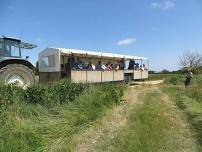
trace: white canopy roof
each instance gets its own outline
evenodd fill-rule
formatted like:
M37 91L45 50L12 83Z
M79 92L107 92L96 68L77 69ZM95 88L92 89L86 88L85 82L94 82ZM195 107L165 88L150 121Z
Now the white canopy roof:
M40 52L38 57L39 61L39 71L42 72L51 72L60 71L61 67L61 62L60 58L62 54L68 54L66 55L74 54L75 56L77 55L86 56L84 55L90 56L108 58L124 59L131 60L129 59L142 60L147 60L147 58L135 56L124 55L109 53L105 53L92 51L80 50L72 49L60 48L56 48L50 47L45 49L41 52Z
M76 54L90 55L104 57L109 57L114 58L112 57L119 58L131 59L140 60L147 60L147 58L143 57L133 56L129 55L125 55L110 53L106 53L93 51L81 50L74 49L60 48L56 48L50 47L52 48L47 48L47 50L51 49L51 50L55 49L59 51L60 53L67 54L75 53Z

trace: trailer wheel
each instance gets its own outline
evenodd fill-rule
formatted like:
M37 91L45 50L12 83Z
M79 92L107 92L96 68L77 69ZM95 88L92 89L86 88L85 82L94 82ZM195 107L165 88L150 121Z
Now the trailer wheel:
M18 86L25 88L26 88L35 84L35 76L33 71L28 67L24 65L20 64L10 64L4 67L0 70L0 80L5 84L10 84L14 83Z
M125 75L127 76L124 76L124 82L129 85L130 85L131 81L131 77L129 75Z

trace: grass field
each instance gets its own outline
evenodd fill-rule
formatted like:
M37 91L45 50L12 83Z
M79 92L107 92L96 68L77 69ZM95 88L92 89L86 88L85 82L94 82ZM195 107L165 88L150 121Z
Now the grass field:
M96 147L102 151L114 151L119 152L125 151L129 152L138 151L149 152L147 151L154 152L158 152L165 151L163 152L177 151L181 152L182 151L197 151L197 146L193 138L191 132L187 126L186 122L183 117L173 103L169 100L165 94L158 89L153 87L145 91L148 93L140 93L138 100L141 104L138 104L131 112L128 117L127 124L116 134L114 138L109 141L101 146Z
M196 130L193 123L185 109L181 108L175 99L176 95L183 96L183 95L193 97L200 100L200 93L201 86L197 86L202 82L200 76L196 76L191 87L186 89L184 87L184 75L165 75L165 83L159 86L145 86L139 87L137 86L128 88L124 97L127 101L118 107L119 110L111 110L117 115L115 116L111 113L105 118L101 119L98 123L87 129L87 131L75 137L73 141L73 151L110 151L119 152L125 151L134 152L132 151L154 152L169 151L167 152L178 151L176 152L186 151L190 152L201 151L201 144L198 137L201 133L201 130ZM202 125L197 122L197 128L202 127ZM172 88L177 88L183 92L179 92ZM202 111L198 106L198 113ZM108 118L114 118L112 120ZM193 105L192 101L190 101Z
M202 75L197 75L193 80L192 85L187 88L184 88L183 84L179 85L173 85L165 86L163 87L163 91L169 95L170 97L184 113L186 116L188 121L191 125L192 126L195 138L200 146L201 148L202 146Z
M174 74L176 75L165 75L161 76L164 77L165 81L165 86L164 84L161 88L169 97L182 111L186 117L186 119L191 126L192 130L194 134L194 138L197 140L197 144L200 150L198 151L202 151L202 76L201 74L197 75L195 75L191 85L185 89L184 84L185 79L183 75L178 75ZM154 78L158 78L160 76L153 75Z
M110 151L118 152L127 151L132 152L136 151L149 152L175 151L179 152L184 151L193 152L202 150L202 76L200 75L194 77L192 85L186 89L184 86L184 75L174 75L152 76L152 80L164 79L164 84L158 85L126 86L119 84L112 84L94 85L69 83L68 81L64 81L48 85L39 85L25 90L12 86L0 86L0 151L20 152L39 151L79 151L83 152L88 151Z
M107 109L114 105L118 104L123 93L123 85L107 84L94 86L82 84L73 84L66 81L46 86L36 86L25 90L12 86L0 86L0 147L0 151L5 152L9 151L13 152L20 151L18 152L41 151L68 151L70 148L68 144L70 141L72 136L79 133L82 130L88 127L93 122L104 114Z

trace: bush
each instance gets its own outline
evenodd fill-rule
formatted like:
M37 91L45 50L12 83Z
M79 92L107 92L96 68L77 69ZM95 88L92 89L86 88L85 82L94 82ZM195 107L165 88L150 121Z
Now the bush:
M191 87L186 90L187 96L191 98L196 99L196 101L201 102L202 102L202 88L200 88L196 86L193 86Z
M123 95L123 90L124 92L125 85L119 84L116 85L112 84L108 83L110 84L103 84L102 88L102 92L109 92L108 96L112 98L111 99L108 99L112 101L113 98L113 101L116 101L116 103L118 103Z
M109 108L119 103L122 95L123 95L124 85L118 84L101 84L95 85L70 83L69 81L63 81L54 83L47 85L39 85L31 87L26 90L24 90L15 86L11 85L6 86L0 85L0 139L0 151L70 151L68 145L72 136L83 130L99 117Z
M7 85L9 86L0 85L0 109L5 107L9 105L9 104L13 104L15 102L22 101L24 96L24 90L21 88L17 87L14 85Z
M30 87L25 90L14 85L10 85L4 86L5 85L0 85L0 103L1 107L6 104L11 104L17 101L19 102L23 101L27 103L40 104L48 106L56 106L54 105L70 102L74 100L75 98L83 93L83 91L89 87L89 85L80 83L76 84L77 83L72 83L68 81L61 81L59 82L46 85L38 85Z
M167 84L178 85L184 85L184 83L185 79L183 75L170 75L170 76L166 78L164 82Z
M37 104L43 104L48 106L55 105L67 102L71 102L72 101L78 96L87 88L89 87L89 85L80 83L72 83L69 81L61 81L59 82L47 85L39 85L28 88L25 92L25 100L28 102Z

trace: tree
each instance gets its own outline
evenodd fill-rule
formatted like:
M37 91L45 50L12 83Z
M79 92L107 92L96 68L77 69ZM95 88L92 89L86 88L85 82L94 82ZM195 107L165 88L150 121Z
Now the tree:
M198 52L193 52L187 51L183 53L182 57L180 57L180 63L179 61L180 67L181 65L183 69L185 68L196 69L200 67L201 65L202 67L202 54L201 54Z
M168 74L170 71L166 69L165 69L163 70L159 73Z

